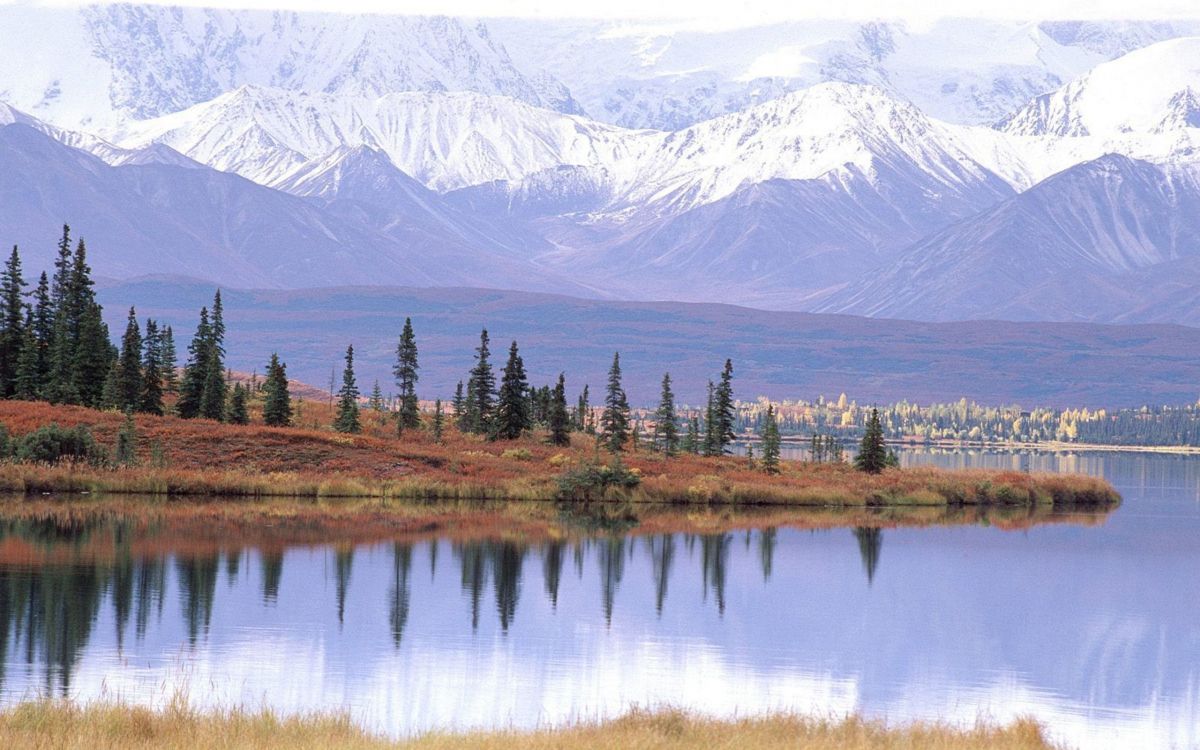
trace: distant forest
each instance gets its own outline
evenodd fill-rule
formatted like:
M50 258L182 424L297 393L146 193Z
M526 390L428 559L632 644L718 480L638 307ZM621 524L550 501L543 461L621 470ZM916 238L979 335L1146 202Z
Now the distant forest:
M1024 408L1020 406L985 406L963 399L956 402L922 406L904 401L877 407L886 438L925 441L953 440L973 442L1001 441L1033 444L1049 441L1141 446L1200 446L1200 404L1112 410L1079 408ZM831 435L837 438L853 439L860 437L871 414L871 405L859 405L842 394L837 400L772 402L780 433L785 436ZM758 432L768 406L766 399L736 403L736 425L739 433Z

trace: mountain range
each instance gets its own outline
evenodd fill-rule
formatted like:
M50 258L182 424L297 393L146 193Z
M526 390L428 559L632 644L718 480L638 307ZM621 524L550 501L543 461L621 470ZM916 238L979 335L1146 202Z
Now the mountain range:
M233 287L303 288L343 284L492 287L606 298L729 302L760 307L933 320L983 319L1200 323L1194 300L1200 287L1200 36L1200 24L1029 24L947 20L919 30L899 23L821 23L716 31L684 27L328 15L107 5L81 8L0 7L0 36L16 54L0 65L0 228L41 268L65 220L88 238L97 272L120 279L151 272L190 275ZM36 47L51 33L89 52L80 59L49 56Z

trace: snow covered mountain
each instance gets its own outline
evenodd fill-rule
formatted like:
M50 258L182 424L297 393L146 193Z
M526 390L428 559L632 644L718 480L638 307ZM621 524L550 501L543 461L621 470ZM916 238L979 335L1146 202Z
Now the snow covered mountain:
M6 52L0 59L0 99L63 127L104 127L129 119L144 119L171 113L211 99L245 84L368 98L399 91L469 91L507 96L533 105L570 113L581 111L568 89L539 67L518 71L502 46L490 37L486 26L443 17L384 16L202 9L150 5L106 4L73 8L16 5L0 6L0 35Z
M294 170L339 148L365 145L383 151L397 167L434 190L442 191L499 180L518 180L540 171L566 165L593 167L627 162L646 135L528 105L508 97L461 93L395 93L376 98L314 94L247 85L185 110L156 119L133 123L109 133L110 139L128 149L160 142L213 168L233 172L268 186L284 180Z
M890 317L953 320L968 318L1087 320L1200 320L1193 310L1155 305L1157 287L1181 284L1200 289L1200 169L1163 167L1114 155L1073 167L989 209L919 241L882 269L814 307L818 310Z

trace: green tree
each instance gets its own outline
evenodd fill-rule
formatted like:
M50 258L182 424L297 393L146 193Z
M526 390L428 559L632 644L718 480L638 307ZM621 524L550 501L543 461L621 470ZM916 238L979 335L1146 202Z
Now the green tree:
M656 421L653 438L653 444L654 448L669 457L677 454L679 441L676 410L671 384L671 378L669 373L665 373L662 380L661 388L660 403L655 415Z
M463 381L458 381L452 403L452 407L455 424L460 431L466 431L468 427L467 421L468 417L466 400L464 394Z
M681 446L682 451L689 454L698 455L701 451L702 446L699 425L699 421L697 417L691 417L687 423L687 430Z
M358 400L359 392L356 384L353 366L353 345L347 347L341 388L338 392L338 399L337 410L333 426L336 431L346 433L357 433L361 431Z
M591 413L589 399L589 387L586 383L579 395L575 411L576 430L582 432L591 432L592 428L591 423Z
M714 418L716 424L715 439L716 443L715 454L724 454L729 452L729 448L736 436L735 432L736 416L732 384L733 368L731 360L726 359L720 381L715 391Z
M378 380L375 380L371 394L368 401L368 407L377 413L383 413L385 410L385 403L383 394Z
M125 410L125 419L117 434L117 442L114 449L114 463L123 466L133 466L136 462L136 454L138 438L132 411Z
M103 321L101 307L91 300L86 306L80 320L78 346L75 353L73 370L75 378L73 390L78 395L79 401L84 406L95 407L100 404L102 393L102 386L105 375L116 358L115 351L110 341L108 328Z
M707 395L704 426L704 432L702 453L706 456L715 456L720 455L721 451L719 435L719 422L717 416L717 406L716 389L714 383L710 380L707 386Z
M419 379L418 351L410 318L406 318L397 347L397 359L393 371L398 390L399 406L397 417L397 428L401 433L406 429L417 429L420 425L419 401L416 391L416 385Z
M127 325L122 341L120 353L117 364L114 407L122 411L132 411L140 406L140 398L143 385L142 359L143 353L143 341L137 319L135 309L131 306L127 319Z
M146 333L143 345L142 362L142 378L137 411L158 415L164 414L162 363L160 359L162 348L161 339L162 333L154 319L148 319L146 325Z
M22 345L17 362L14 397L23 400L37 400L40 396L42 382L39 370L41 346L36 337L35 328L32 323L25 328L22 340Z
M493 423L490 434L494 439L515 440L531 427L530 404L527 398L528 384L523 361L519 354L517 342L513 341L510 347L508 359L502 373L502 378Z
M439 444L443 443L444 427L445 417L444 417L442 401L439 397L435 402L432 424L432 432L435 442Z
M176 409L180 417L187 419L199 416L206 378L209 359L209 349L212 338L212 331L207 307L201 307L198 326L189 346L189 360L184 370Z
M571 421L567 409L567 404L565 390L565 375L561 372L553 391L549 411L548 426L549 424L551 442L557 446L570 446Z
M868 419L860 445L859 452L854 461L856 468L862 471L874 474L879 473L888 465L889 457L877 408L872 408L871 414Z
M623 451L629 437L629 408L625 392L622 386L622 377L618 352L614 354L613 362L610 368L604 408L601 418L601 435L604 444L610 452L617 453Z
M23 294L25 282L22 273L18 248L14 245L9 259L0 275L0 396L9 397L15 395L18 361L24 342L24 331L26 316Z
M763 444L761 462L764 471L771 474L779 473L780 467L780 453L781 443L777 420L773 405L769 404L764 420L761 436Z
M281 363L277 355L273 353L268 364L264 388L263 421L270 426L290 426L292 417L292 410L285 364Z
M178 390L179 384L177 351L173 335L173 329L169 324L163 330L160 340L160 347L158 357L163 376L163 385L166 393L173 393Z
M476 350L476 363L470 374L467 385L467 393L465 401L468 431L478 433L488 432L493 414L495 399L495 378L490 362L489 336L486 328L481 331L480 344Z
M247 405L248 389L243 387L241 383L236 383L232 389L228 409L227 421L232 424L241 425L249 424L250 420Z
M32 329L37 344L36 363L36 392L40 396L44 393L49 375L49 351L54 335L54 309L47 274L42 272L33 295L32 321L28 327Z

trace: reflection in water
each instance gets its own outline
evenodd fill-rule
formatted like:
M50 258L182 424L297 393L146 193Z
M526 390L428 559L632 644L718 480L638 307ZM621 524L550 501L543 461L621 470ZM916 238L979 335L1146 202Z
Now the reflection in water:
M608 533L545 538L416 539L318 543L242 538L205 543L167 529L111 516L24 518L0 522L0 700L10 702L38 691L84 698L113 693L152 703L180 683L200 702L263 702L291 710L347 707L371 727L400 734L446 726L529 725L581 715L609 715L636 704L671 703L724 714L780 708L973 721L981 712L1001 721L1026 712L1046 720L1059 737L1087 746L1193 746L1200 740L1200 609L1200 499L1200 470L1170 457L1109 455L1099 463L1125 494L1124 506L1100 525L1031 525L1010 514L954 526L906 527L884 513L832 529L739 528L690 533Z

